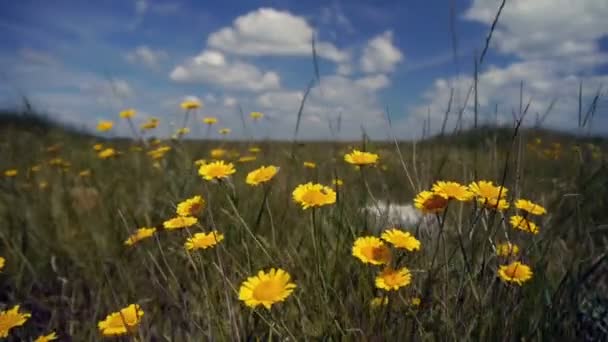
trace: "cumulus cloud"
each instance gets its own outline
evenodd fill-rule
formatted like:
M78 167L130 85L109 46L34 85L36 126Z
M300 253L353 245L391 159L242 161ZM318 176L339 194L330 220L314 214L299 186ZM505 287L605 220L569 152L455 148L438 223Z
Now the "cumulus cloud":
M393 71L397 64L403 60L403 55L399 49L393 44L393 35L392 31L387 31L373 38L368 42L363 51L360 61L361 69L365 72L369 73L386 72Z
M130 63L137 64L142 64L150 68L155 69L159 67L161 62L168 57L167 53L162 50L154 50L147 46L143 45L137 47L133 50L127 53L125 57Z
M208 40L209 46L222 51L242 55L260 56L266 55L304 56L312 54L311 42L315 32L304 18L285 11L281 11L271 8L260 8L235 19L232 26L223 28L209 35ZM320 57L337 62L348 60L348 54L340 50L329 42L317 41L316 46L317 52Z
M170 78L175 82L192 83L205 83L228 88L255 91L260 91L280 88L280 77L276 72L270 71L261 71L256 66L244 62L228 60L222 52L211 50L205 50L200 54L181 65L176 66L170 74Z

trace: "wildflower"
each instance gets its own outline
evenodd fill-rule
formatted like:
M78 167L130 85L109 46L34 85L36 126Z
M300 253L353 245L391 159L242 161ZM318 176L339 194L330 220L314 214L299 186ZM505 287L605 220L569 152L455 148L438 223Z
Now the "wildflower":
M79 177L87 177L91 176L91 170L89 169L85 169L87 170L83 170L79 172Z
M502 186L496 186L490 181L483 181L473 182L469 185L469 190L477 197L481 199L495 199L499 197L504 199L507 195L508 189Z
M0 338L5 338L9 336L9 331L13 328L21 326L32 316L28 313L20 313L19 310L20 306L16 304L12 309L0 312Z
M0 257L0 270L1 272L4 267L5 265L5 259L2 257Z
M362 152L358 150L353 150L353 152L345 155L344 159L347 163L359 166L377 164L379 157L377 154L366 152Z
M532 202L528 200L520 199L518 199L515 203L515 207L528 213L532 215L541 215L546 214L546 209L540 205Z
M202 120L204 124L211 125L218 123L218 119L214 117L206 117Z
M498 276L504 281L508 283L511 282L521 286L525 282L531 279L533 275L533 273L530 267L518 261L515 261L508 265L503 265L499 266L498 272Z
M448 199L454 199L460 201L468 201L472 198L473 194L469 191L467 187L456 182L446 181L438 181L433 185L432 190L436 193L442 195Z
M215 246L224 239L224 235L216 230L209 233L195 233L192 237L188 238L184 245L187 250L204 249Z
M31 172L39 172L41 169L41 165L35 165L30 168Z
M227 151L225 149L217 148L219 149L215 149L211 150L210 154L212 158L219 159L226 155Z
M246 179L246 183L250 185L255 186L269 181L276 175L279 170L276 166L271 165L269 166L263 166L259 168L248 173Z
M236 172L232 163L226 163L221 160L210 163L202 165L199 169L199 175L203 177L206 180L217 180L230 177L228 176Z
M167 146L161 146L153 150L147 152L147 153L151 158L155 160L162 159L166 153L168 153L171 149L171 147Z
M344 183L342 179L336 178L332 180L332 184L338 187L341 187Z
M140 323L144 312L138 304L131 304L117 312L111 313L102 321L98 322L98 327L101 333L105 336L123 335L135 331Z
M303 209L307 209L311 207L318 207L335 203L336 199L336 194L334 190L329 187L309 182L309 183L298 185L292 194L293 200L301 205Z
M131 235L129 237L124 243L126 245L131 246L140 241L153 236L156 232L156 228L147 228L143 227L138 229Z
M177 135L175 136L180 136L188 134L190 131L191 130L187 127L185 127L178 129L175 134Z
M48 161L49 165L54 166L62 166L64 164L64 160L62 158L56 157L58 158L54 158Z
M239 300L244 301L246 305L252 308L262 305L269 310L273 304L284 301L293 291L296 287L296 284L290 282L291 278L288 272L281 269L271 268L267 273L260 270L256 276L249 277L241 286L239 292Z
M231 129L229 128L222 128L218 130L218 133L222 135L226 135L230 133L231 133Z
M492 209L496 209L500 211L501 211L505 210L509 208L509 203L506 199L500 198L502 199L490 198L478 198L478 200L479 204L487 208Z
M18 174L18 170L16 169L8 169L10 170L5 170L4 173L5 177L16 177Z
M51 333L46 335L42 335L35 339L34 342L47 342L55 340L59 339L58 338L57 334L55 332L51 332Z
M117 152L112 148L106 148L98 153L98 157L101 159L108 159L113 157L117 155Z
M247 150L252 153L257 153L261 152L261 149L258 147L251 147Z
M155 118L151 118L147 120L147 121L140 125L140 129L143 130L149 130L157 128L159 124L159 119Z
M537 225L533 222L528 220L522 216L518 215L514 215L510 217L510 223L512 227L518 229L535 234L535 235L539 233L539 229Z
M200 101L192 99L191 99L183 101L180 105L180 107L185 110L191 110L200 108L202 105Z
M238 161L239 162L243 163L250 162L257 160L257 157L255 156L243 156L239 158Z
M200 167L201 166L207 163L208 162L204 159L199 159L195 161L194 162L195 165Z
M104 148L103 144L99 143L98 144L94 144L93 146L93 150L98 152L102 150Z
M168 230L172 230L176 229L185 228L192 226L197 223L198 223L198 219L196 217L184 216L180 216L167 220L163 222L163 227Z
M259 112L251 112L250 115L251 118L255 120L257 120L261 119L264 115L263 113Z
M313 169L316 168L316 163L308 161L305 161L303 164L304 167L307 168Z
M434 192L430 191L423 191L418 194L414 200L414 204L416 208L420 210L424 213L437 213L442 211L446 208L448 203L448 199L442 194L438 194Z
M411 281L411 274L409 270L405 267L397 270L387 268L380 273L375 279L375 284L377 288L387 290L397 290L402 287L409 285Z
M516 245L509 242L505 242L505 243L498 244L496 247L496 252L497 256L502 257L509 257L517 255L519 252L519 247Z
M389 300L387 296L383 296L385 297L377 297L373 298L370 302L370 306L373 308L378 308L376 307L384 306L388 304Z
M197 195L187 199L183 201L177 205L177 214L180 216L195 216L199 214L203 210L205 203L204 199L201 196Z
M352 255L358 258L364 263L368 263L374 265L389 264L392 258L390 250L379 238L371 236L366 237L359 237L354 243L352 249Z
M125 110L124 110L119 113L120 118L124 118L129 119L135 116L137 110L130 108Z
M421 242L409 233L398 229L391 229L382 233L382 239L390 243L394 246L398 248L402 248L411 251L420 250Z
M103 120L98 121L97 130L101 132L105 132L111 130L113 127L113 121Z
M420 306L421 302L421 298L417 297L413 297L410 302L412 306Z

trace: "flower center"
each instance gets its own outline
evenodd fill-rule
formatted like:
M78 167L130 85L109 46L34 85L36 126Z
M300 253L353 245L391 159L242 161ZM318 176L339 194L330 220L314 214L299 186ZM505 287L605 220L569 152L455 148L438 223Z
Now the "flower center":
M281 291L283 287L281 283L275 280L267 280L262 282L257 285L253 292L253 296L256 300L263 301L270 301L275 299Z

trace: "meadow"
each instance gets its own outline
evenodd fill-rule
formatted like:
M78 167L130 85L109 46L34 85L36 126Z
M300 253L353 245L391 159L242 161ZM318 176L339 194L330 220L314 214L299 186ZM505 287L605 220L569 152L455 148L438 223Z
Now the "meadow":
M607 140L518 126L485 127L413 141L380 141L320 142L232 141L229 134L218 140L190 140L187 133L164 139L154 139L154 124L135 128L145 139L109 138L108 133L86 134L57 126L28 113L4 114L0 126L0 300L0 339L25 342L45 335L62 341L319 340L485 340L490 341L601 340L608 337L607 261L608 197ZM406 220L386 214L390 204L410 211ZM137 119L136 112L116 116L113 121ZM189 123L217 129L211 121ZM276 166L248 175L262 166Z

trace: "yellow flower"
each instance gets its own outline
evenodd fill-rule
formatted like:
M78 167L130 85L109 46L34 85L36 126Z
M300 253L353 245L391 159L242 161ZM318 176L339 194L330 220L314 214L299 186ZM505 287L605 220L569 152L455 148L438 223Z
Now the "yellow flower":
M496 209L500 211L503 211L509 208L509 203L506 199L502 199L498 200L495 198L478 198L478 203L483 206L490 209Z
M178 204L177 209L177 214L180 216L195 216L199 214L203 210L205 203L204 199L201 196L197 195L187 199Z
M480 203L484 199L495 199L499 197L504 199L507 195L508 189L504 187L499 186L495 186L491 181L483 181L473 182L469 185L469 189L476 197L480 198Z
M155 160L162 159L165 155L167 153L171 150L171 147L167 146L161 146L153 150L147 152L147 153L151 158Z
M417 297L413 297L410 302L412 306L420 306L421 302L421 298Z
M334 190L329 187L309 182L309 183L298 185L292 194L293 200L301 205L303 209L307 209L311 207L318 207L335 203L336 199L336 194Z
M103 144L99 143L94 145L93 146L94 151L98 151L98 152L102 150L104 148Z
M438 181L432 186L432 191L445 197L449 199L454 199L460 201L468 201L472 198L473 194L469 191L467 187L456 182L446 181Z
M204 159L199 159L195 161L194 162L195 165L200 167L201 166L207 163L208 162Z
M370 306L373 308L377 308L378 307L387 305L389 302L389 300L387 296L383 296L385 297L377 297L373 298L370 302Z
M249 151L249 152L253 153L257 153L261 152L261 149L258 147L252 147L248 149Z
M83 170L79 172L79 177L87 177L91 176L91 170L89 169L85 169L87 170Z
M32 316L28 313L20 313L19 310L20 306L16 304L12 309L0 312L0 338L5 338L9 336L9 331L13 328L21 326Z
M46 335L42 335L35 339L34 342L47 342L55 340L59 339L58 338L57 334L55 332L51 332L51 333Z
M8 169L10 170L5 170L4 173L5 177L14 177L18 175L18 170L16 169Z
M201 107L202 106L201 101L189 99L191 100L186 100L181 103L180 105L182 109L187 110L197 109Z
M264 115L263 113L259 112L251 112L250 115L251 118L255 120L257 120L261 119Z
M509 242L505 242L505 243L498 244L496 247L496 252L497 256L504 257L509 257L517 255L519 252L519 247L516 245Z
M333 185L340 187L344 184L342 179L337 178L335 179L333 179L332 182Z
M211 150L210 154L212 158L219 159L223 157L228 152L224 149L218 148L219 149L215 149Z
M231 131L231 129L229 128L223 128L218 130L219 134L224 135L226 135L230 133Z
M204 124L211 125L218 123L218 119L214 117L206 117L202 120Z
M377 164L379 157L377 154L366 152L362 152L358 150L353 150L353 152L345 155L344 159L347 163L360 166L366 165Z
M505 282L510 283L516 283L517 285L521 285L532 278L533 273L530 267L518 261L515 261L508 265L500 265L498 272L498 276Z
M98 121L97 130L101 132L105 132L111 130L113 127L114 122L106 120L101 120L99 122Z
M375 284L377 288L386 290L388 291L393 290L397 290L402 287L409 285L411 281L411 274L409 270L405 267L397 270L387 268L380 273L375 279Z
M0 257L0 270L1 272L4 267L5 265L5 259L2 257Z
M239 158L238 161L239 162L243 163L255 161L258 158L255 156L243 156Z
M215 246L224 239L224 235L219 232L219 231L215 230L209 233L195 233L192 237L188 238L184 245L187 250L204 249Z
M136 110L131 108L124 110L119 113L120 118L124 118L128 119L134 117L136 113Z
M279 170L276 166L271 165L269 166L263 166L253 171L249 172L246 178L246 183L250 185L255 186L269 181L276 175Z
M430 191L423 191L418 194L414 200L414 204L416 208L420 210L424 213L435 213L442 212L446 208L448 203L448 199L442 194L438 194L434 192Z
M398 229L391 229L382 233L382 239L392 244L397 248L402 248L411 251L420 250L421 242L408 232L403 231Z
M273 304L284 301L290 295L296 287L296 284L290 282L291 278L288 272L281 269L272 268L266 273L261 269L256 276L249 277L241 286L239 292L239 300L243 301L248 306L252 308L262 305L269 310Z
M124 243L126 245L131 246L140 241L153 236L156 232L156 228L147 228L143 227L138 229L131 235L129 237Z
M366 237L359 237L354 243L352 249L352 255L358 258L364 263L368 263L374 265L381 265L390 263L392 256L390 249L378 238L373 236L368 236Z
M155 128L158 127L159 123L159 119L155 118L151 118L147 120L147 121L140 125L140 129L143 130L150 130Z
M528 213L534 215L541 215L546 214L546 209L540 205L532 202L528 200L520 199L518 199L515 203L515 207Z
M196 217L184 216L178 216L163 222L163 227L168 230L178 229L182 228L186 228L194 225L198 223L198 219Z
M309 168L312 169L316 168L316 163L308 161L305 161L303 164L305 168Z
M109 336L122 335L134 332L140 323L144 312L138 304L131 304L117 312L111 313L102 321L98 322L98 327L101 333L105 336Z
M106 148L98 153L98 157L101 159L108 159L113 157L117 155L117 152L112 148Z
M42 168L41 165L35 165L33 166L29 169L33 172L39 172L41 169Z
M512 227L518 229L535 234L535 235L539 233L539 229L537 225L533 222L528 220L524 217L519 215L514 215L510 217L510 223Z
M199 175L203 177L206 180L217 180L227 178L232 174L236 172L232 163L226 163L221 160L202 165L199 169Z
M190 131L191 130L187 127L183 127L183 128L178 129L175 134L178 136L181 136L189 133Z

